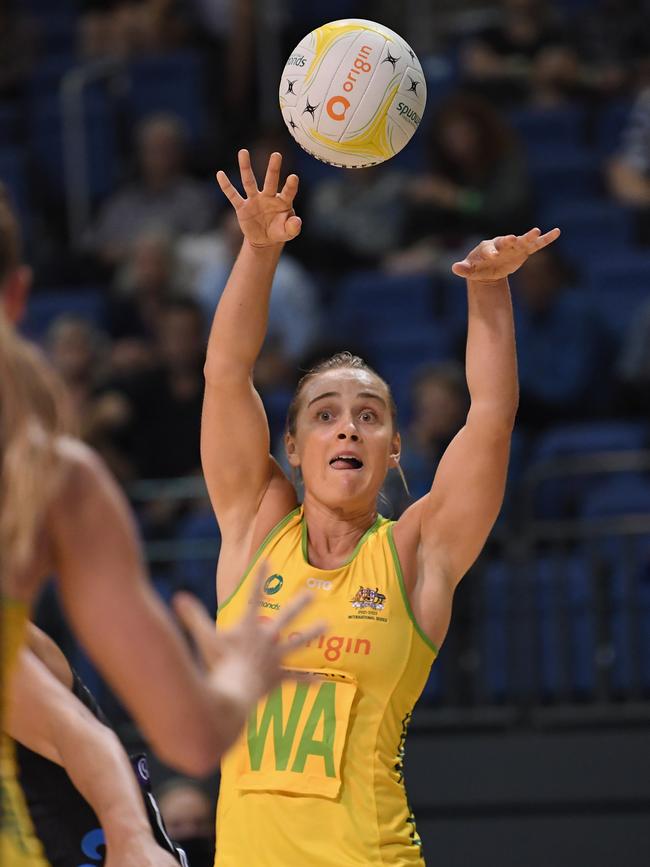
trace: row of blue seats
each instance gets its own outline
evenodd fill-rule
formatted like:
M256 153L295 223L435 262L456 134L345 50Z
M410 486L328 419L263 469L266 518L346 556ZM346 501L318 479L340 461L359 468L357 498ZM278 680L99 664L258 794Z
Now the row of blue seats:
M478 659L476 687L483 700L493 703L540 697L545 701L586 700L595 698L602 688L613 698L650 695L650 539L646 538L644 557L638 561L636 570L627 571L623 561L612 556L602 578L597 578L592 555L581 553L559 560L544 555L528 565L526 576L502 561L491 562L482 573L469 576L481 598L481 612L475 649ZM444 698L446 681L456 660L446 658L444 647L424 691L424 702L435 703ZM618 540L611 540L614 553L618 547Z
M84 127L87 140L88 173L91 195L96 200L106 196L113 190L131 156L121 157L118 132L124 117L132 124L157 111L173 112L185 123L191 141L196 142L203 134L206 118L203 96L201 61L190 52L158 57L146 57L129 62L111 87L97 82L86 89L84 97ZM24 107L0 107L0 139L4 144L0 156L0 175L10 187L28 187L27 180L34 171L39 183L44 180L55 194L62 194L65 176L61 84L65 76L78 66L74 56L46 60L38 65L30 81ZM28 145L26 149L21 144L26 131Z

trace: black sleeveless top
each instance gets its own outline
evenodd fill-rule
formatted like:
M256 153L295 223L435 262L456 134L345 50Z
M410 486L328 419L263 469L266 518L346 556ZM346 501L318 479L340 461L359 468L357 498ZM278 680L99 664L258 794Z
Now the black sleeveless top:
M96 815L91 807L78 791L63 768L17 743L16 756L20 781L36 833L43 845L47 859L52 867L93 867L104 864L106 854L103 831ZM160 847L173 854L181 865L189 867L184 852L173 844L166 831L160 811L151 791L146 755L141 754L129 757L140 786L153 834ZM73 693L103 724L111 727L94 697L73 670Z

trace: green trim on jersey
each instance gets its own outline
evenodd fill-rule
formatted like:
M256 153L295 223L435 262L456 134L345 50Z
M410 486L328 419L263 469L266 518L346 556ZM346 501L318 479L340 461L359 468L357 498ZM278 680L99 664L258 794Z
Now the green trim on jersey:
M381 525L387 521L382 515L378 514L375 521L362 536L347 560L339 566L334 569L323 569L320 567L314 566L309 562L308 553L308 534L306 522L303 515L301 533L301 548L304 561L308 566L323 572L329 572L346 567L354 560L365 541L378 530Z
M223 603L217 607L217 613L225 608L234 597L240 589L257 561L266 547L271 541L286 525L300 510L300 507L296 507L270 530L258 548L250 562L244 574L235 588Z
M416 619L411 606L406 589L401 565L393 536L393 530L394 524L392 521L387 531L387 536L394 562L404 605L416 631L425 643L433 652L437 657L439 650L428 637L421 628Z

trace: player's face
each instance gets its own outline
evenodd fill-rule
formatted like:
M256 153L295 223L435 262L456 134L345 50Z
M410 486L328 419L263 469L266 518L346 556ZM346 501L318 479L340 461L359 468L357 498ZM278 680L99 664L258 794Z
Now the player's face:
M351 510L373 508L388 469L396 464L396 457L399 453L399 434L394 432L387 388L379 378L365 370L344 369L323 372L308 382L301 394L295 437L287 436L287 448L290 464L301 469L306 494L332 508Z

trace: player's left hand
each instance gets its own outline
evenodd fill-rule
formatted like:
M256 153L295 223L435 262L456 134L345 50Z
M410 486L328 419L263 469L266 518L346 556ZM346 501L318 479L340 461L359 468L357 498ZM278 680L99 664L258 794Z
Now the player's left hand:
M543 235L538 227L520 236L512 235L500 236L490 240L484 240L468 254L464 260L454 263L451 271L456 275L473 281L484 282L491 282L503 279L518 270L529 257L555 241L560 236L560 229L556 227Z

